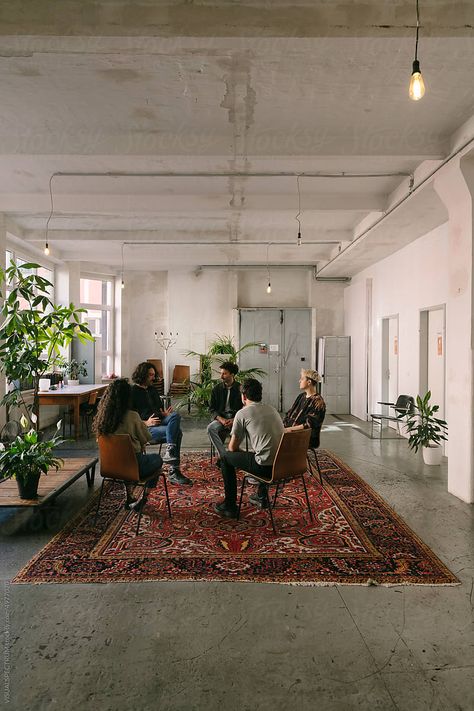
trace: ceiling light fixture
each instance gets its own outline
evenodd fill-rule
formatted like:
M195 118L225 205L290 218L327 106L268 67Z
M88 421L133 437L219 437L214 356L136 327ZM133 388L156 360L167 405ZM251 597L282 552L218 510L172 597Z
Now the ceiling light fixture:
M126 243L122 243L121 248L121 289L125 289L124 278L124 244Z
M268 284L266 290L266 294L271 294L272 289L271 284L270 274L269 265L269 249L271 242L267 243L267 258L266 260L267 264Z
M301 227L300 218L299 220L301 213L301 200L300 187L299 182L300 176L299 174L296 176L297 180L298 202L298 212L295 218L298 223L298 225L297 246L301 246Z
M54 177L54 173L50 178L49 183L50 205L50 212L46 223L45 236L45 242L44 253L47 257L50 253L48 238L48 234L49 224L53 214L54 210L53 198L52 187L52 181Z
M417 19L416 26L416 32L415 55L412 68L412 73L409 88L409 95L410 99L417 101L423 97L425 93L425 87L423 78L421 74L420 65L418 58L418 51L419 29L420 24L419 19L419 0L416 0L416 15Z

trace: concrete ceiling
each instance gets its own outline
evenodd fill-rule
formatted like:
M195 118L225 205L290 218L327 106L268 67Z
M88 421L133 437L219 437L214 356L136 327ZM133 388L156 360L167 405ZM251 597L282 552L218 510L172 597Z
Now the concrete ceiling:
M126 269L142 269L194 267L205 264L266 264L267 252L271 263L325 265L327 275L348 276L390 253L447 218L444 210L428 195L412 195L398 215L377 227L370 239L353 240L367 220L377 219L388 209L394 192L409 194L409 175L425 162L441 160L451 152L453 134L474 114L472 79L474 75L474 6L472 2L420 2L422 25L419 55L428 93L421 102L409 101L407 90L414 48L415 0L350 2L155 2L35 0L26 13L22 3L3 0L0 10L0 212L4 212L10 232L41 249L49 217L48 239L54 258L102 264L109 269L119 269L123 243ZM303 243L297 247L298 213Z

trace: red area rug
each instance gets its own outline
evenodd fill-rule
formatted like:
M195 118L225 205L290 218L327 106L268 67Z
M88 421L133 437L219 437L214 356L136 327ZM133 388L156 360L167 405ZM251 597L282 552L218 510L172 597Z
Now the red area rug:
M308 488L315 521L310 523L301 482L287 483L278 498L275 514L278 536L273 534L268 513L257 509L248 502L248 496L255 488L247 485L240 521L221 519L213 510L213 503L222 500L223 489L220 472L210 464L207 453L189 453L184 456L182 471L194 480L193 488L169 486L173 516L170 522L167 516L162 485L151 491L143 516L139 536L135 536L136 514L123 509L124 492L120 485L115 485L102 503L97 525L94 526L97 492L75 519L20 571L13 583L76 583L160 580L243 581L303 584L455 584L459 581L386 503L358 476L330 452L320 451L320 460L325 482L324 489L311 477Z

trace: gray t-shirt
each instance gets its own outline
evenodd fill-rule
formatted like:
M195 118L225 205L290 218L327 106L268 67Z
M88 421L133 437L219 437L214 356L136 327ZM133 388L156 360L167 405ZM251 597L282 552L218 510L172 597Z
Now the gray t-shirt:
M250 447L255 453L255 459L258 464L265 466L269 466L273 464L283 430L283 424L279 414L272 406L261 403L253 403L244 407L236 413L234 420L231 434L236 436L241 443L245 440L245 433L248 434Z

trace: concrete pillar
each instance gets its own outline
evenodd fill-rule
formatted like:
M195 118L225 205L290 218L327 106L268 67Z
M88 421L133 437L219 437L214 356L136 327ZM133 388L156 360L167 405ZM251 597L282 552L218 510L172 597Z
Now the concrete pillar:
M447 399L446 418L449 427L448 464L448 491L468 503L474 502L474 479L473 432L474 428L473 389L474 360L472 319L473 315L473 222L472 199L474 184L474 171L466 181L459 159L451 162L435 178L434 187L449 212L449 260L445 267L449 272L449 293L447 306L446 359L446 391Z
M3 263L5 262L6 238L5 218L3 214L0 214L0 254L2 255ZM5 387L5 375L3 372L0 377L0 399L4 397L6 388ZM0 410L0 427L4 426L6 419L6 410L3 406ZM0 308L3 306L5 293L5 284L1 285L2 296L0 299Z

